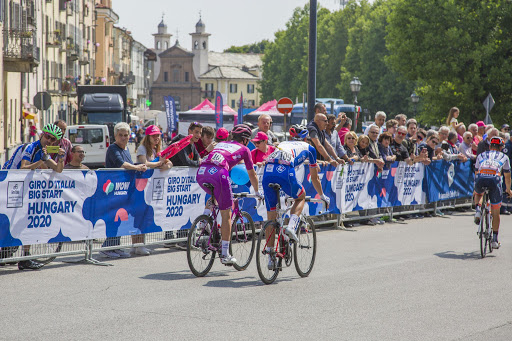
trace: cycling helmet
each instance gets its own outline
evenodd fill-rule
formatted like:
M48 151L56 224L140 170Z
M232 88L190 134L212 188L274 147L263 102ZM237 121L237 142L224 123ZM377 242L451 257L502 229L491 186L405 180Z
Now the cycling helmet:
M491 138L490 143L492 145L496 145L500 147L504 146L504 142L502 138L498 136Z
M42 130L47 133L52 135L58 140L60 140L61 139L63 135L62 131L59 127L54 124L48 123L50 124L45 125Z
M294 124L289 130L291 137L298 139L303 139L307 137L309 133L306 126L298 124Z
M249 139L251 137L252 133L251 129L246 125L244 124L239 124L235 126L234 126L231 132L231 133L233 137L237 136L243 138Z

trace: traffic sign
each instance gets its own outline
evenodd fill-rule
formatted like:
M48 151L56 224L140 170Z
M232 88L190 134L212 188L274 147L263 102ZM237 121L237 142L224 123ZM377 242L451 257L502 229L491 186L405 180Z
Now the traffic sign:
M47 110L50 108L51 104L51 97L49 93L47 92L38 92L34 97L33 99L34 105L37 109L42 110Z
M289 98L283 97L277 102L277 106L276 106L278 111L283 114L287 114L291 112L293 108L293 101Z

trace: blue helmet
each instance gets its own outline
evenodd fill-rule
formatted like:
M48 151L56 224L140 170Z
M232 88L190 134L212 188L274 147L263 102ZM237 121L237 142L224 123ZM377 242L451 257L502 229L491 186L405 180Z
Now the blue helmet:
M306 126L298 124L294 124L289 130L290 135L292 138L299 139L303 139L307 137L309 133Z

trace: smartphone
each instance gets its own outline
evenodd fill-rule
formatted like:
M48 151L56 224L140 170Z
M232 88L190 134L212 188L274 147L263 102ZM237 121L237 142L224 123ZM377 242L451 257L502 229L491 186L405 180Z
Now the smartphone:
M54 153L58 153L60 148L59 146L48 146L46 147L47 153L51 154Z

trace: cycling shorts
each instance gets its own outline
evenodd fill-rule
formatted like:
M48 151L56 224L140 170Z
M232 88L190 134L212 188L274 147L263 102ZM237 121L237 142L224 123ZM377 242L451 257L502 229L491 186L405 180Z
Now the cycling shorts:
M275 211L279 196L274 189L270 188L268 184L274 183L279 184L284 193L295 199L299 197L304 193L304 189L301 183L297 180L294 167L288 165L276 164L266 164L262 180L262 184L264 192L267 211Z
M474 189L475 193L479 194L483 194L484 190L483 188L486 187L489 189L489 197L491 204L492 208L500 208L502 201L502 192L501 179L498 177L493 177L483 176L477 175L475 179L475 185Z
M218 204L219 210L224 210L232 208L233 202L233 198L231 184L229 178L229 171L225 168L213 165L205 165L199 167L196 178L197 182L204 191L209 194L212 194L210 190L203 185L208 182L214 186L214 191L213 195Z

